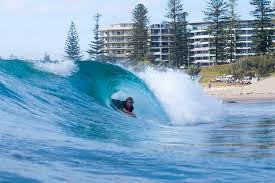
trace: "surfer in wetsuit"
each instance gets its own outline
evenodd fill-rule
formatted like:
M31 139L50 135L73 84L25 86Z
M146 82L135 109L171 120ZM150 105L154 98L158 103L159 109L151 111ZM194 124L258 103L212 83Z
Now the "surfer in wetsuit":
M112 99L112 102L115 108L116 109L121 111L131 116L136 118L136 116L133 112L134 108L133 103L134 105L134 101L132 97L128 97L125 101L121 101L116 99Z
M133 112L134 108L133 103L134 105L134 101L132 97L128 97L125 101L122 101L122 111L127 114L131 116L136 118L136 116Z

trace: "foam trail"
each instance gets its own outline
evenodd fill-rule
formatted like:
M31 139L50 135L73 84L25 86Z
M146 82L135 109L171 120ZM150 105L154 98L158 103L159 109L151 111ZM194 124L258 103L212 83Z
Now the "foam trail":
M78 69L77 68L76 64L72 61L59 61L57 62L36 62L35 64L35 68L42 71L51 73L59 76L66 77L73 75L73 73L77 72Z
M216 118L222 114L222 103L210 97L205 95L202 88L198 83L193 81L185 74L179 71L172 70L164 71L158 71L152 68L148 68L143 72L138 74L147 84L154 93L161 103L166 111L173 122L181 122L185 121L189 122L212 121Z

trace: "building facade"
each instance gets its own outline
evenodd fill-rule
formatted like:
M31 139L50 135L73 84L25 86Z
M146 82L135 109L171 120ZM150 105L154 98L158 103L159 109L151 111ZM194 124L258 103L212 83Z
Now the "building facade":
M122 23L118 24L113 24L108 28L101 30L101 36L104 41L104 50L106 54L110 55L123 60L127 59L132 49L130 45L131 38L131 34L133 29L133 24L129 23ZM168 24L164 22L165 23L159 24L154 24L149 27L148 31L150 39L149 40L150 53L153 55L156 62L169 62L169 45L170 47L169 36L170 36Z
M169 48L171 43L169 37L171 36L169 27L168 23L164 22L160 24L155 24L151 25L149 29L150 43L150 53L154 56L155 62L168 62L169 60Z
M207 65L211 65L215 63L215 55L211 53L211 44L213 37L209 34L208 29L209 24L205 22L199 22L197 23L190 23L191 35L189 46L189 59L190 63L194 63L202 66ZM133 28L133 24L129 23L123 23L121 24L114 24L109 28L101 31L101 35L104 40L105 46L105 52L108 54L123 60L127 59L132 49L130 45L131 35ZM170 52L169 48L172 43L170 40L171 32L168 23L164 22L160 24L153 24L148 28L149 35L150 53L154 56L155 62L165 63L169 61L169 54ZM233 37L236 39L236 46L234 55L234 59L237 59L243 56L255 55L256 54L254 49L252 43L255 38L255 21L251 20L240 20L238 29L233 30L237 36ZM275 43L275 35L273 33L272 39L274 45ZM275 24L273 23L272 27L269 28L275 31ZM224 60L227 62L230 60Z
M200 65L209 65L214 64L215 60L215 55L211 53L211 49L210 44L213 38L209 33L207 29L208 29L209 24L204 22L198 23L191 23L191 30L190 53L190 57L191 62ZM236 46L234 55L234 59L239 59L240 57L247 56L255 55L256 53L253 47L253 43L252 43L255 38L255 20L242 20L237 23L239 24L238 28L233 30L234 31L233 35L238 35L233 37L236 42ZM273 45L275 42L275 36L273 32L272 39ZM269 28L275 30L275 23ZM229 62L228 58L225 62Z
M131 52L132 48L130 46L131 35L133 27L133 24L129 23L121 23L119 24L114 24L112 25L108 28L101 30L101 36L104 42L104 50L106 54L113 56L121 60L123 60L127 59L127 58Z

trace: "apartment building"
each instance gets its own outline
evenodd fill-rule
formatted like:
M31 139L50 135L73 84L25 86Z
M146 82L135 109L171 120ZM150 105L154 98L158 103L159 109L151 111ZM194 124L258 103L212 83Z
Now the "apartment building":
M155 60L155 62L168 62L169 60L169 48L171 43L169 39L170 35L171 37L169 26L167 22L164 22L160 24L155 24L151 25L149 29L150 41L150 51L153 56L154 56Z
M204 22L201 22L197 23L192 23L190 24L192 28L191 33L190 54L190 58L191 62L201 65L210 65L214 63L215 61L215 55L211 54L210 49L211 49L210 44L210 42L212 42L213 37L208 33L207 29L209 24ZM256 53L253 47L252 43L255 38L255 21L253 20L241 20L240 22L239 20L239 25L238 29L232 30L234 31L234 35L238 35L235 37L236 43L236 50L234 54L234 58L237 59L243 56L255 55ZM274 44L275 42L275 36L273 33L272 40ZM275 26L273 23L273 26L269 28L275 30ZM227 62L230 60L226 60Z
M191 28L190 49L190 61L197 64L204 65L208 64L209 65L213 64L214 62L213 57L214 59L214 55L209 53L211 52L209 51L210 47L210 43L209 41L214 38L208 33L208 24L203 22L199 22L197 23L193 23L191 24Z
M113 24L108 28L101 30L101 36L104 40L105 52L109 55L111 55L123 60L127 59L132 49L130 45L129 45L131 37L131 33L133 29L133 24L129 23L121 23L119 24ZM169 35L170 37L169 31L168 24L164 22L165 23L159 24L154 24L149 27L148 33L150 37L149 43L150 45L150 51L154 57L156 62L165 62L169 61Z
M189 57L190 63L194 63L200 65L210 65L214 64L215 60L215 55L210 52L211 48L209 43L212 42L213 37L209 34L208 29L209 24L205 22L198 22L196 23L190 23L191 33L190 43L189 48ZM107 54L112 55L122 60L126 60L131 52L132 49L129 44L131 39L131 33L133 28L133 24L129 23L123 23L121 24L115 24L110 26L110 28L101 31L101 36L103 37L105 45L105 50ZM150 26L148 31L150 39L150 52L154 57L156 62L164 62L164 63L169 61L169 48L172 43L169 38L171 35L171 31L169 27L168 23L164 22L160 24L153 24ZM237 59L243 56L254 55L256 54L254 49L252 47L252 42L255 38L255 21L251 20L240 20L239 23L239 28L233 31L239 36L235 37L237 42L236 53L234 54L234 58ZM272 37L273 44L275 44L275 34ZM275 24L269 29L275 29Z
M133 24L129 23L121 23L119 24L114 24L112 25L108 28L101 30L101 37L103 38L104 42L104 51L109 55L119 58L117 59L126 60L132 50L129 44L132 35L131 35L133 27Z

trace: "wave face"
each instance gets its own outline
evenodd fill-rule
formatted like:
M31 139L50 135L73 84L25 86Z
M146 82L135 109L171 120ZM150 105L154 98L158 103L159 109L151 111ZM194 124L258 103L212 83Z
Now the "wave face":
M159 71L149 68L141 72L137 73L119 66L100 62L62 62L54 63L30 62L19 60L8 61L2 60L0 64L0 114L1 118L0 139L0 182L113 182L115 178L121 182L206 182L229 182L234 179L238 182L268 182L274 173L275 162L267 160L275 156L272 150L274 138L271 132L275 125L274 104L222 104L218 101L204 95L202 88L197 83L181 72L171 70ZM124 100L127 96L132 96L135 101L135 112L139 118L131 118L124 114L113 109L111 102L112 98ZM247 161L247 157L251 160L262 158L269 161ZM256 175L251 174L251 168L260 173ZM273 167L269 169L260 168L268 166ZM264 146L258 144L264 140Z
M212 120L219 116L222 112L220 103L209 97L205 96L201 88L198 83L193 81L186 75L178 71L171 70L165 71L159 71L149 68L142 72L136 74L119 66L98 62L79 62L77 65L72 62L62 62L60 63L39 63L35 65L35 68L61 76L66 77L70 76L69 79L72 83L73 86L91 97L98 104L109 108L112 106L111 101L112 98L116 99L123 100L130 96L135 99L135 111L141 119L151 120L174 123L194 122L200 120L207 121Z

